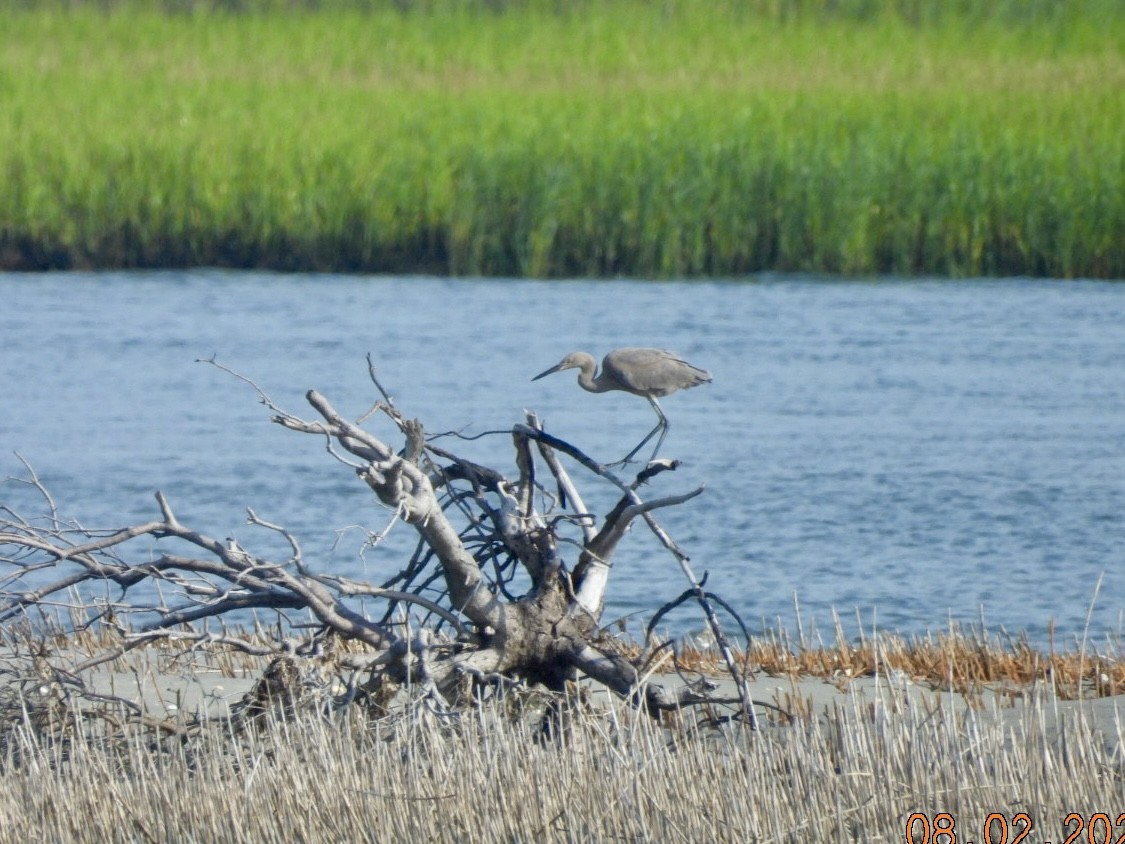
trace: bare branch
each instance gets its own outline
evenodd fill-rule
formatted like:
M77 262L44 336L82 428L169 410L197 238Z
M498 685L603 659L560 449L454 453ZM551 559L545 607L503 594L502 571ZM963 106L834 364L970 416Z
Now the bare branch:
M519 476L514 480L426 440L422 423L403 416L378 378L370 354L367 371L381 398L355 423L341 416L326 397L312 389L305 396L317 416L308 421L280 408L258 384L212 358L201 361L248 384L283 429L321 437L332 460L347 466L394 515L382 534L369 532L357 563L366 572L372 547L382 563L382 535L399 519L415 529L419 542L409 560L392 565L383 583L325 569L290 530L247 509L249 528L284 540L282 557L255 553L252 540L218 539L181 522L165 494L155 493L160 518L108 531L93 531L60 519L54 502L28 464L29 485L41 492L49 517L29 520L0 505L0 620L25 619L27 629L66 627L89 638L104 637L74 669L80 674L151 643L176 644L186 652L209 648L286 660L330 658L334 666L368 674L362 689L407 682L441 713L474 697L461 691L466 684L543 684L556 692L582 673L654 714L693 701L692 693L669 691L649 680L672 650L635 662L614 650L597 625L607 596L614 553L637 518L643 519L691 580L690 597L698 600L724 647L711 604L726 606L696 581L684 553L655 519L656 510L690 502L703 488L645 501L639 488L679 464L667 460L651 462L628 483L572 445L546 433L534 412L510 430ZM559 454L569 456L620 495L600 526ZM378 412L387 415L404 441L401 452L361 425ZM556 500L535 477L544 464L559 492ZM361 681L352 673L341 706L360 697ZM268 635L256 616L260 610L278 618ZM226 627L253 619L253 635ZM138 719L148 715L131 710L114 718ZM222 633L208 629L218 620Z

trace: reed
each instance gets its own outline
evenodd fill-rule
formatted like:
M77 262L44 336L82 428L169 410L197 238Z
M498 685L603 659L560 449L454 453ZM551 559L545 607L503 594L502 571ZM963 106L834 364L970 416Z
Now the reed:
M301 719L235 737L217 728L187 743L140 732L122 741L105 742L76 727L64 741L50 740L24 724L7 731L0 761L0 840L93 842L199 840L242 842L346 840L511 841L661 840L770 841L903 841L908 817L918 812L933 830L940 812L949 812L960 835L976 838L990 814L1000 812L1009 826L1024 811L1042 840L1063 829L1063 817L1073 812L1088 822L1098 812L1119 811L1121 766L1106 750L1105 737L1078 715L1052 722L1049 703L1034 702L1007 723L985 712L957 716L939 707L926 711L843 706L795 726L709 736L689 727L673 732L643 716L616 711L573 715L565 743L542 745L528 727L491 708L473 714L440 718L423 706L411 716L367 724Z
M160 11L138 3L51 3L29 10L0 5L0 268L219 266L546 276L721 276L761 271L1125 277L1125 139L1125 71L1118 4L1091 0L1058 3L782 0L718 4L616 2L366 3L199 2L168 0Z
M1120 682L1122 661L1091 649L1083 654L1038 654L1024 643L969 630L909 641L890 634L847 641L837 629L836 641L772 630L758 637L750 658L758 671L848 681L873 672L889 676L894 665L913 672L915 680L1024 690L1020 698L994 695L974 708L962 709L945 693L871 701L859 694L817 711L795 698L781 701L798 719L763 718L760 731L700 726L692 713L660 722L599 694L567 708L565 738L545 744L536 730L535 694L524 693L462 712L440 713L424 702L375 718L356 707L331 719L305 714L243 730L219 718L183 734L106 717L107 707L92 698L44 713L39 681L27 682L11 659L0 672L0 842L37 840L85 842L156 840L410 840L457 841L535 840L904 841L907 819L916 813L916 841L947 812L962 840L998 840L983 834L985 818L998 812L1015 833L1021 811L1033 822L1035 840L1060 840L1075 827L1071 812L1093 827L1095 814L1107 811L1113 828L1121 798L1121 726L1112 716L1093 717L1093 700L1063 708L1054 692L1064 687L1068 655ZM124 676L174 673L190 683L193 670L221 670L226 677L262 669L221 650L167 642L121 655L111 667ZM110 643L90 630L44 643L58 658L69 650L84 658ZM30 641L6 634L4 657L43 652ZM1116 692L1087 681L1085 698Z
M964 695L971 705L977 705L986 691L1011 700L1023 698L1032 684L1048 686L1060 701L1125 695L1125 663L1120 642L1109 641L1100 647L1051 648L1045 652L1032 646L1027 636L996 635L981 629L956 627L948 631L907 638L890 632L850 641L838 625L833 640L827 643L817 637L793 637L783 628L768 629L751 640L748 664L767 676L792 678L813 677L825 679L844 689L858 677L899 676L928 688ZM713 647L701 648L688 643L679 651L679 664L687 669L718 673L724 671L723 661ZM747 660L745 652L738 654L740 660Z

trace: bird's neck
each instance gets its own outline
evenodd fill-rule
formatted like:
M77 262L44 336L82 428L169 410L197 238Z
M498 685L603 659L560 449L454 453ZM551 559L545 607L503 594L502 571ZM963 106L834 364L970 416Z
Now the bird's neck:
M600 375L595 375L595 366L591 365L588 367L583 366L578 377L578 382L581 387L589 392L598 393L604 392L613 388L610 385L603 383Z

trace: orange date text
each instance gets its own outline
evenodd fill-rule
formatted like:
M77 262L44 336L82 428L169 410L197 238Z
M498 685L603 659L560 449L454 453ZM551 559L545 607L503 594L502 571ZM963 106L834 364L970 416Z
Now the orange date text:
M990 813L985 819L982 826L975 828L958 827L956 819L951 813L942 812L931 815L915 811L907 818L905 828L905 844L1125 844L1125 813L1118 814L1114 820L1110 814L1098 812L1087 816L1076 813L1069 813L1063 821L1060 834L1045 841L1039 838L1027 839L1035 824L1027 813L1022 812L1009 816L998 812Z

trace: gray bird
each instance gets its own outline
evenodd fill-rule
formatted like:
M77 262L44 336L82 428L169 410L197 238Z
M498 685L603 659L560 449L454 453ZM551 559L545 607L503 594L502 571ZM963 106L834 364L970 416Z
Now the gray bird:
M675 353L663 349L627 347L609 352L603 359L601 372L595 375L597 361L589 354L581 351L568 354L561 362L536 376L533 381L562 370L579 368L578 383L584 390L599 393L615 390L627 392L647 398L658 417L658 423L620 463L628 463L655 434L660 433L651 460L655 458L671 425L656 398L712 381L710 373L683 360Z

